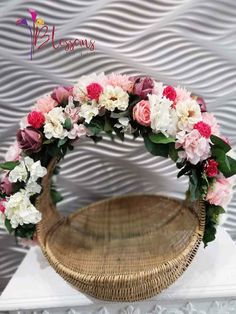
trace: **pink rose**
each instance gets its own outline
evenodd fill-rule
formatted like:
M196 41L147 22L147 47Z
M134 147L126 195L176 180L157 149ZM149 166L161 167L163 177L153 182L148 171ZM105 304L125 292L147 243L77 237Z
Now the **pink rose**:
M51 95L52 99L53 99L60 104L63 103L64 100L68 100L69 96L72 96L73 94L73 86L60 86L54 89L52 94Z
M213 184L209 189L207 194L206 199L210 204L218 205L224 207L226 207L230 201L232 197L232 183L230 179L227 179L223 177L219 177L221 178L217 178Z
M34 109L35 110L45 114L52 110L52 109L58 105L58 103L49 95L47 95L37 100Z
M1 191L6 194L9 195L11 195L13 191L13 186L11 182L10 183L9 179L7 175L5 175L2 177L1 184Z
M16 140L13 145L9 148L5 155L5 160L8 161L12 161L19 160L19 157L21 153L21 150Z
M133 109L133 119L137 121L140 124L144 126L150 126L151 122L150 115L150 105L149 101L142 100L136 104Z
M176 148L183 148L184 151L179 151L179 157L181 158L185 158L191 163L195 165L200 161L204 160L208 158L210 154L210 147L209 140L204 137L202 137L198 130L194 129L191 132L186 134L184 130L178 133L177 134Z
M220 136L220 128L214 115L214 114L206 112L203 112L202 115L202 120L211 127L211 132L213 135Z

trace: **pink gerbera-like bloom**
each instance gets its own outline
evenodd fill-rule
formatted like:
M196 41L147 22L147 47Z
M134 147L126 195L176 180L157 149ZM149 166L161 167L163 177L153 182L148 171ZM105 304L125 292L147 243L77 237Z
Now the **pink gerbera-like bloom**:
M100 96L103 91L103 87L98 83L95 82L90 84L86 87L87 91L87 95L90 100L94 100L98 101Z
M175 103L185 101L191 98L191 93L184 88L178 87L175 88L176 94L176 96Z
M211 204L212 204L224 207L227 206L230 201L232 197L232 180L228 179L227 179L224 177L219 177L221 178L216 178L216 179L212 186L210 187L206 196L206 200Z
M206 138L210 138L211 134L211 127L206 123L202 121L200 121L194 125L194 129L197 129L202 136Z
M206 112L203 112L202 115L202 121L209 125L211 128L211 132L213 135L220 136L220 128L214 115L214 114Z
M35 128L38 129L42 127L45 121L45 117L44 117L43 113L37 111L33 111L28 114L27 119L28 123Z
M34 110L38 111L44 114L48 113L50 111L59 104L49 95L47 95L37 100L35 105Z
M176 148L183 148L183 151L179 151L179 154L178 152L180 158L185 158L191 163L195 165L199 162L205 160L209 157L210 153L210 147L209 140L208 140L204 137L202 137L198 130L194 129L191 132L186 134L184 130L178 133L177 134Z
M133 88L134 83L131 81L127 75L122 75L113 73L108 76L107 83L108 85L112 85L113 87L117 86L121 87L124 91L129 92L131 92Z

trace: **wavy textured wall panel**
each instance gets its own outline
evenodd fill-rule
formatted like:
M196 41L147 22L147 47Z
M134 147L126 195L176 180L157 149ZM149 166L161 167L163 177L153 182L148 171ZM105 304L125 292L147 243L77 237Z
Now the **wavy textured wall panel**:
M94 71L119 72L130 74L148 74L167 83L184 85L195 93L204 97L208 104L209 110L215 112L226 136L230 137L236 149L236 93L235 89L236 83L236 2L232 0L210 0L206 1L182 0L157 0L153 1L139 0L135 1L92 0L26 1L20 0L0 1L0 151L0 158L2 159L17 130L19 121L33 104L36 98L49 91L58 84L68 84L81 75ZM139 192L163 193L183 198L187 180L176 180L176 168L170 161L150 156L145 150L141 140L132 141L129 137L124 144L116 140L114 144L106 137L104 141L95 146L88 140L83 140L63 162L63 169L57 183L65 197L59 208L64 212L71 211L92 201L116 194ZM29 37L26 29L15 24L16 18L28 17L27 8L34 8L49 26L56 25L56 39L89 37L95 40L96 52L80 55L80 51L68 52L61 50L53 50L50 44L34 54L34 61L29 61ZM13 239L0 230L0 275L1 289L17 266L25 251L16 245ZM229 207L225 226L232 236L236 239L236 194Z

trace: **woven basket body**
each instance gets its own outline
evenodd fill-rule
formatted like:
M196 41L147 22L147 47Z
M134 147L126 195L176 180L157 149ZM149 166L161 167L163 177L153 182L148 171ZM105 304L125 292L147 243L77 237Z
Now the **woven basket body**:
M82 291L100 299L116 301L132 301L141 300L156 295L175 281L189 265L195 255L203 236L205 216L205 211L202 203L195 203L191 208L182 202L154 195L133 195L113 198L95 203L72 214L67 217L61 217L52 202L50 196L50 181L55 161L50 164L47 175L43 180L43 192L37 201L37 207L43 213L43 218L37 227L38 239L43 252L54 269L67 281Z

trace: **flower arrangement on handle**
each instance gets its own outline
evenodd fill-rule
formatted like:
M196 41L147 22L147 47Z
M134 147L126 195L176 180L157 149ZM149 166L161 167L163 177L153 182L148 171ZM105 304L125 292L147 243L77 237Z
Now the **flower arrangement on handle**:
M74 86L65 87L61 86L54 89L52 93L37 100L32 110L21 122L21 126L17 133L17 139L6 155L6 161L0 165L4 172L1 183L0 206L1 217L8 231L19 237L33 238L35 234L35 226L41 219L41 214L35 206L36 199L42 191L41 180L47 172L47 167L51 159L57 156L60 161L68 151L74 149L74 143L82 137L89 136L96 142L102 139L101 134L106 132L112 139L116 134L123 142L125 134L132 134L134 138L141 136L148 151L155 156L169 157L175 162L178 169L178 177L185 175L189 177L189 188L186 196L192 201L201 200L205 201L206 215L206 221L205 232L203 240L205 245L214 239L219 216L224 210L232 196L232 177L236 172L236 160L234 159L229 141L220 134L219 126L213 114L207 112L203 99L192 95L186 89L179 87L167 86L148 77L129 77L125 75L115 74L106 75L102 74L83 75ZM59 201L61 197L53 185L51 191L52 198L55 203Z

